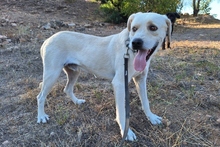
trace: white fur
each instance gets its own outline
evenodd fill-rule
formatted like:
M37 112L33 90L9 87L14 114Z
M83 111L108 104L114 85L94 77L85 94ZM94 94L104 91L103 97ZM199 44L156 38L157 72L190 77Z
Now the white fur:
M129 47L132 48L132 40L136 38L141 38L144 42L144 49L151 49L158 41L159 43L154 54L159 49L166 34L167 29L171 29L171 24L169 20L166 16L154 13L137 13L130 16L128 20L127 27L121 32L117 34L105 37L101 37L79 33L76 32L64 31L56 33L44 42L41 48L41 54L43 62L43 79L41 91L37 97L38 103L38 123L46 123L49 117L44 110L44 105L46 97L59 76L63 68L68 80L64 90L64 91L72 100L76 104L81 104L85 102L85 100L76 98L73 92L73 87L79 75L81 70L86 70L98 76L111 80L113 85L116 103L116 119L120 128L121 135L123 135L125 127L125 107L124 76L124 61L123 57L127 50L126 44L125 43L128 38L130 39ZM128 66L129 74L129 81L133 78L137 91L142 103L142 107L147 117L152 124L160 124L162 119L162 118L152 113L150 109L146 88L146 81L151 58L147 61L147 65L144 71L140 72L135 71L133 64L133 61L136 53L129 49L129 57L130 55ZM135 133L130 128L126 139L132 141L136 139ZM148 26L152 24L156 25L159 30L153 31L149 30ZM138 31L133 32L131 27L136 27Z

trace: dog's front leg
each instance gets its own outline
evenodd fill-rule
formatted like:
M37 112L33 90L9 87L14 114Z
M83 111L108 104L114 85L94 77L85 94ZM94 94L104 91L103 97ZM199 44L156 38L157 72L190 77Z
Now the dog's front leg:
M117 121L120 128L120 132L122 136L123 136L125 128L125 119L126 121L125 114L125 89L124 80L123 76L118 76L116 75L113 80L112 83L114 90L115 99L116 107L116 121ZM128 133L126 139L126 140L133 141L136 139L136 136L133 131L129 128Z
M161 124L162 122L161 123L162 118L158 116L151 112L149 102L147 95L146 78L147 80L147 72L148 68L147 70L142 73L142 74L138 76L133 78L134 82L136 86L137 91L140 98L141 99L142 107L146 115L152 124L156 125L157 124Z

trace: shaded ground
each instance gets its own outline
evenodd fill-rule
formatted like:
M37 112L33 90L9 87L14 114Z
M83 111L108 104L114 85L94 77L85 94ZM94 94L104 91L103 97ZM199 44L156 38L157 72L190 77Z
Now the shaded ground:
M72 103L70 99L66 97L62 90L65 84L65 75L62 73L58 83L57 83L48 97L46 104L46 111L50 116L50 121L46 124L36 124L37 108L37 104L36 97L39 92L38 85L42 79L42 65L39 52L39 48L45 39L55 33L61 30L68 30L97 35L102 36L113 34L121 31L127 24L116 25L104 23L102 19L102 15L97 9L97 3L91 3L80 0L77 0L72 3L66 3L61 0L51 1L36 0L32 1L28 0L13 1L1 0L0 5L1 18L0 31L0 125L0 146L117 146L121 139L118 126L114 120L115 116L115 108L113 92L110 82L86 73L82 73L76 85L75 92L78 97L85 98L87 102L81 106L77 106ZM148 80L148 90L153 112L164 118L164 124L160 126L152 126L145 116L140 106L140 102L136 92L133 88L133 83L130 84L131 100L131 127L137 135L138 140L134 142L126 142L125 146L160 146L164 147L175 146L185 146L189 147L206 146L220 146L220 41L220 23L204 18L190 21L183 19L178 22L173 35L172 50L168 49L164 51L160 50L152 62Z

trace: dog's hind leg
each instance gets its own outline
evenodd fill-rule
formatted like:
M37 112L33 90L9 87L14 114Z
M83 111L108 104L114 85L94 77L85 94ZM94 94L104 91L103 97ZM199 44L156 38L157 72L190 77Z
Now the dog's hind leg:
M37 123L46 123L48 119L49 121L49 116L45 113L44 108L45 100L48 94L52 88L54 84L57 80L59 76L61 71L62 71L62 68L54 70L50 69L50 70L45 68L44 66L43 80L42 84L41 91L37 97L38 105L38 118Z
M80 73L81 72L77 70L77 65L73 64L69 65L68 65L64 67L64 72L66 73L67 77L67 81L66 85L64 89L64 91L72 100L75 104L81 104L85 102L86 101L82 99L78 99L77 96L76 98L73 92L73 87L78 78L78 77Z

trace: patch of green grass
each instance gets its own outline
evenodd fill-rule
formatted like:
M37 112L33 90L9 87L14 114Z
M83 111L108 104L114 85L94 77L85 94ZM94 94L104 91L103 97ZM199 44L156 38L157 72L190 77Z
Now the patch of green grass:
M175 75L176 82L178 82L184 80L187 76L186 71L182 71L180 72Z
M187 99L191 99L195 97L195 85L190 85L189 88L185 89L186 88L181 88L181 90L184 94Z
M17 34L20 36L24 35L28 35L30 32L29 33L30 27L31 26L18 26L18 30Z
M205 60L201 60L203 61L199 61L194 64L196 66L194 67L201 68L205 69L208 74L214 74L218 72L220 72L220 70L219 66L214 63L210 62L212 61Z
M67 112L66 108L65 108L61 106L59 106L59 108L55 111L56 121L58 125L64 125L68 120L70 116L71 115Z
M96 90L94 90L94 95L97 99L101 99L103 97L101 92L100 92Z

